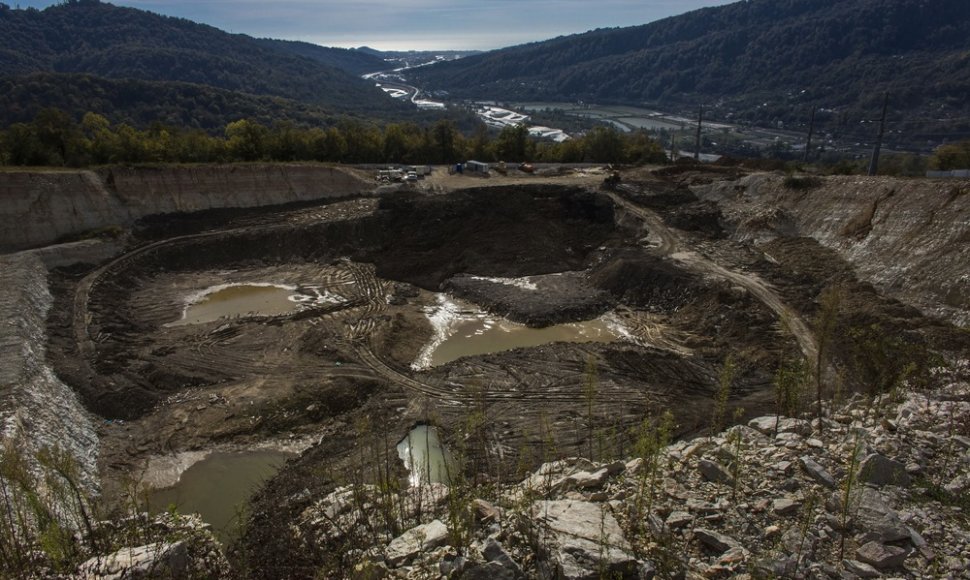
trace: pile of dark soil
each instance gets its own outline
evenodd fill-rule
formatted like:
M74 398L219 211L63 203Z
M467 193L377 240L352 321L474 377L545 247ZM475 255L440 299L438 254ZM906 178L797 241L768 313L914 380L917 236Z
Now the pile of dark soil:
M528 278L530 284L535 284L535 289L526 288L481 277L462 274L448 279L443 285L443 289L452 294L475 303L492 313L529 326L539 327L591 319L603 314L613 307L615 302L610 294L589 284L583 274L569 272L560 274L533 276Z
M673 313L697 297L703 289L704 284L694 275L682 269L668 260L645 254L641 251L631 250L622 253L594 271L590 278L591 284L610 293L618 301L628 305L640 307L654 313Z
M569 189L551 186L519 186L480 188L460 191L446 197L399 196L382 199L376 221L379 226L378 246L360 257L362 261L374 261L380 277L410 282L427 289L437 289L444 280L459 273L487 276L516 277L583 269L587 256L615 234L613 206L608 198L577 188Z

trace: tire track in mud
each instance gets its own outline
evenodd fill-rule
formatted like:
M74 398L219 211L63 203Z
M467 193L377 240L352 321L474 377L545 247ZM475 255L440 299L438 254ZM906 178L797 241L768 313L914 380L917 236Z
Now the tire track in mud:
M88 374L92 376L96 374L95 365L98 355L97 342L102 342L107 338L101 335L92 338L88 330L92 320L89 308L91 296L103 281L104 275L111 271L153 251L172 245L188 242L250 232L289 229L303 216L303 220L318 223L322 221L340 221L359 217L360 212L373 211L376 207L375 201L368 199L336 203L322 208L282 212L283 221L267 223L265 217L260 217L256 223L243 223L237 227L226 228L214 231L183 235L156 241L133 249L100 266L82 278L75 290L73 303L72 326L75 343L78 349L79 359L88 369ZM357 306L351 301L348 306ZM304 311L303 317L309 315ZM326 312L323 308L321 314Z
M626 309L618 309L617 314L623 327L627 329L633 342L642 346L668 351L681 356L688 357L694 355L694 349L683 345L690 337L689 333L674 329L663 323L658 321L650 315Z
M387 310L388 303L386 294L388 283L377 278L373 265L358 264L345 259L342 265L352 277L356 293L356 299L362 304L358 308L344 311L345 315L352 312L358 316L357 320L347 322L346 339L364 364L380 377L417 393L440 401L446 404L467 404L481 399L467 391L466 387L454 383L432 382L420 379L395 368L386 362L374 351L369 340L372 332L376 329L379 317ZM561 402L572 403L585 401L587 397L580 385L574 389L551 393L547 390L524 391L515 389L489 390L486 396L489 403L505 401L528 402ZM622 403L642 405L647 402L646 396L621 396L611 396L611 401ZM537 367L532 374L543 373L546 369ZM531 386L529 380L523 380L521 384Z
M363 368L367 368L377 376L419 394L453 405L466 404L481 399L461 384L422 380L391 366L373 351L370 340L388 306L387 297L388 283L377 278L373 265L355 263L345 259L335 280L355 290L340 307L328 307L316 312L311 309L291 315L297 319L308 318L312 325L316 316L347 316L345 340L359 357ZM115 258L86 275L79 283L74 293L73 332L81 360L93 375L98 356L97 337L91 337L89 330L92 318L89 308L91 297L96 293L106 274L119 267L123 267L152 252L173 245L239 233L294 227L291 223L271 224L263 223L169 238L144 245ZM489 389L486 396L489 402L512 402L540 404L544 402L581 403L587 399L580 380L571 385L569 381L559 380L553 390L530 374L543 374L544 369L537 368L523 372L522 389ZM211 366L204 361L209 354L218 351L220 356L224 355L218 346L234 338L236 332L220 326L204 337L193 347L198 358L193 362L204 368ZM652 393L633 393L611 392L610 402L634 405L647 405ZM322 366L315 371L337 376L349 374ZM241 365L252 362L240 360Z
M93 364L97 357L97 347L89 332L89 326L92 320L89 310L90 296L98 288L104 275L115 268L131 261L138 257L171 244L220 236L237 231L244 231L252 228L239 228L241 229L187 235L154 242L125 253L103 265L86 275L79 283L75 290L72 321L75 342L78 348L80 356L84 363L93 369Z
M423 382L391 367L366 346L362 346L357 352L368 366L377 373L388 380L422 394L446 403L463 404L481 402L483 395L471 393L464 387L453 383L440 384L436 385L428 382ZM589 396L582 392L582 386L578 385L577 390L551 393L545 391L527 392L516 390L499 390L492 388L486 390L484 397L489 404L509 401L522 402L561 402L570 403L585 402ZM647 396L625 397L610 394L610 403L619 403L644 405L649 402Z
M659 244L653 249L700 274L709 274L729 281L744 288L776 314L781 323L794 336L804 356L809 360L814 360L819 349L814 335L805 322L792 308L788 306L770 286L756 276L727 268L719 264L686 246L675 232L665 224L658 214L631 201L614 191L604 191L620 207L642 220L650 232L659 236ZM623 184L617 188L628 193L640 194L644 192L633 186Z

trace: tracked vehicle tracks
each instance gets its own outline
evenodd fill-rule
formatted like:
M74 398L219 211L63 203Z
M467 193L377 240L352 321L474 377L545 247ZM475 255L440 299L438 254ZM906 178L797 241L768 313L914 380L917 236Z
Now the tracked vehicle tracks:
M353 275L356 289L359 293L357 299L362 305L354 314L360 318L347 324L346 338L362 362L379 376L414 392L446 403L465 404L481 400L480 396L469 393L463 386L449 382L429 380L425 378L411 375L390 365L375 353L370 343L370 337L377 324L377 318L387 310L386 283L377 278L372 267L347 261L345 265ZM578 385L573 389L553 392L512 389L490 389L485 396L489 403L506 401L527 402L559 402L574 403L586 401L582 386ZM618 393L610 399L619 403L642 404L646 402L643 396L627 396Z
M672 229L668 227L656 213L631 201L614 191L609 191L605 193L619 206L642 221L651 233L656 235L660 242L655 250L698 273L712 275L729 281L744 288L772 311L794 336L804 356L810 360L814 360L818 351L816 339L806 323L795 311L784 302L774 289L754 275L730 269L718 264L709 258L689 248ZM618 190L641 195L643 192L635 187L627 184L621 184Z
M373 266L347 261L341 264L340 280L348 286L346 301L339 307L326 307L292 314L294 320L308 319L311 324L321 317L337 317L345 320L343 339L355 352L363 369L419 395L450 404L467 404L481 397L458 383L414 374L388 363L374 350L371 338L388 309L387 283L377 278ZM609 192L610 196L617 205L639 219L659 241L657 250L697 272L720 277L745 288L788 324L806 356L813 356L816 348L814 338L805 323L778 296L768 285L751 275L726 268L689 249L676 233L665 225L657 214L630 201L616 192ZM292 223L262 224L176 237L145 245L115 259L92 272L79 283L74 296L73 331L82 358L93 369L98 356L96 340L90 334L91 315L88 309L91 297L108 273L166 246L261 229L294 227ZM485 395L490 402L519 402L531 404L546 402L580 403L586 400L581 380L531 381L520 373L513 373L521 378L512 388L490 388ZM610 385L610 400L616 404L647 405L654 394L647 392L642 393L617 385ZM672 344L668 349L687 357L689 352ZM638 193L636 189L623 185L622 189ZM208 340L226 338L220 335ZM205 351L206 343L198 347Z

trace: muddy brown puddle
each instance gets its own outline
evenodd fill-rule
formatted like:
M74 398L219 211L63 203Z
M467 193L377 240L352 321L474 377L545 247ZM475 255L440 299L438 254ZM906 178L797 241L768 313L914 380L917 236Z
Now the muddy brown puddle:
M175 486L150 491L148 501L150 510L154 513L164 511L174 505L179 513L198 513L203 521L211 525L216 536L225 541L232 538L235 531L239 529L239 516L250 497L262 483L274 475L292 454L266 450L232 453L216 452L188 468Z
M605 343L623 340L625 335L616 325L607 321L605 317L579 322L554 325L543 328L534 328L485 313L472 304L439 294L439 305L426 313L436 332L435 336L422 352L412 366L417 370L442 365L462 357L500 352L517 348L534 347L556 342L579 343L599 342Z
M298 302L292 299L295 288L280 285L260 284L242 284L207 289L194 298L189 299L181 319L167 324L167 326L178 326L211 322L224 318L248 315L275 316L290 313L298 308Z
M484 318L476 318L471 320L461 321L456 325L455 333L440 344L433 353L431 360L432 366L437 366L457 359L461 357L499 352L524 347L533 347L556 342L582 343L593 342L614 342L620 338L604 321L598 320L556 325L544 328L533 328L503 320Z

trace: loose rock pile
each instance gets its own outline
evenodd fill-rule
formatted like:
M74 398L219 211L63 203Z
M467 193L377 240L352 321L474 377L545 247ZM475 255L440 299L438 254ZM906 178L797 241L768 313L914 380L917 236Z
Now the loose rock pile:
M606 464L575 458L544 464L521 483L488 493L462 484L407 489L392 502L374 486L343 487L308 508L294 533L308 545L321 546L352 533L369 541L354 547L355 574L376 578L696 578L970 578L970 384L952 378L968 374L966 362L939 389L868 400L858 397L828 412L824 420L763 416L714 436L677 442L647 456ZM421 524L393 531L381 525L392 507L395 521Z
M192 578L227 579L232 577L229 564L218 542L198 516L183 516L165 513L150 519L143 513L121 521L107 521L98 523L98 535L106 537L126 537L129 544L112 552L94 555L81 564L72 578L91 580L116 580L142 578ZM113 540L112 544L125 543Z

